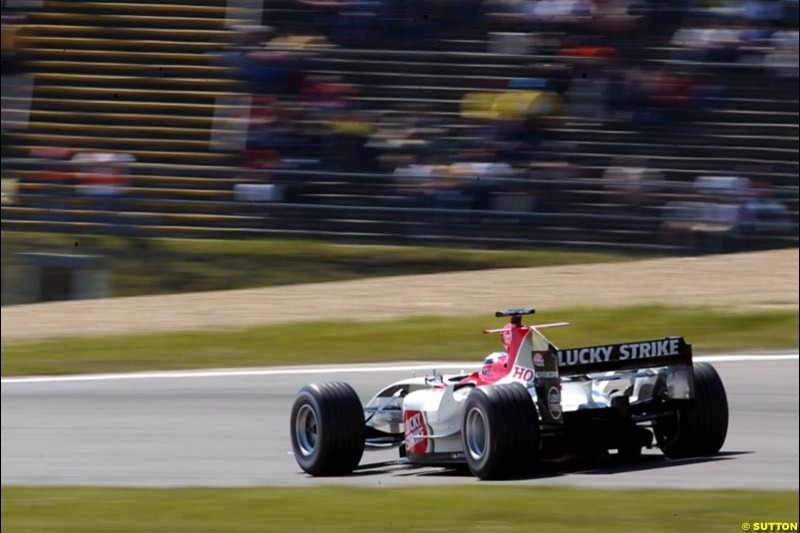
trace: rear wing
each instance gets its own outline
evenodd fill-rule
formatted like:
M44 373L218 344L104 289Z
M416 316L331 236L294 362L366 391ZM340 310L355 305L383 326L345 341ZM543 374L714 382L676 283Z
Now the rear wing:
M598 373L624 371L651 368L666 367L665 379L666 395L670 400L690 400L694 398L693 382L692 347L679 337L669 337L662 339L601 346L596 346L558 350L551 343L549 353L537 351L538 357L534 359L534 366L539 366L536 370L536 389L539 403L538 407L542 422L548 424L563 424L560 391L560 378Z
M617 344L555 350L558 362L558 371L560 376L573 376L594 373L680 365L692 366L692 347L681 337L668 337L663 339Z

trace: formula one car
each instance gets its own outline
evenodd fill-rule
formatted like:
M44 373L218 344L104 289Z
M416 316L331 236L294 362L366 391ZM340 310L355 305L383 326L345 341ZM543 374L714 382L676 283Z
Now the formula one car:
M540 330L569 325L565 323L523 325L521 316L535 313L531 307L496 312L496 317L510 317L510 322L501 328L484 331L499 334L505 350L488 355L481 370L463 375L414 377L390 384L378 393L363 408L357 393L348 384L339 382L309 384L299 391L291 411L290 429L294 456L303 471L316 476L340 475L352 472L358 466L365 448L399 447L401 459L415 465L466 464L474 475L485 480L533 473L540 459L614 450L620 460L636 459L644 447L659 447L668 458L710 455L720 451L727 435L728 409L725 389L715 369L706 363L693 363L691 346L680 337L560 350L545 338Z

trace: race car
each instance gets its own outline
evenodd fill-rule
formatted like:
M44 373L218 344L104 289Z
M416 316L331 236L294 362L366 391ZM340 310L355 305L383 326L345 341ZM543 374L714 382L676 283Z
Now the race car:
M302 470L317 477L348 474L358 467L365 448L399 447L400 460L415 465L465 465L479 479L497 479L531 474L543 459L614 451L619 461L636 459L645 447L658 447L667 457L676 458L716 454L726 439L729 415L725 388L715 369L707 363L693 363L691 346L680 337L599 346L559 349L542 334L541 330L569 325L564 322L524 326L522 317L535 313L531 307L499 311L494 315L511 319L503 327L484 331L499 334L504 349L486 356L481 370L466 374L413 377L392 383L378 392L364 407L352 386L341 382L313 383L301 388L291 409L290 428L294 457Z

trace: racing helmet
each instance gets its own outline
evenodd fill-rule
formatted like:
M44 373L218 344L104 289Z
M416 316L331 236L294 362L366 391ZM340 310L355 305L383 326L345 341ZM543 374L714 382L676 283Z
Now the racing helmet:
M507 352L491 352L484 360L483 365L481 373L485 375L490 373L494 364L498 362L502 358L507 358L508 355Z

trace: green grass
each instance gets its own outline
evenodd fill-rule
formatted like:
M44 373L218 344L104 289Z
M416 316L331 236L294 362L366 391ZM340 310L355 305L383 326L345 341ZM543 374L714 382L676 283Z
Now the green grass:
M798 522L798 492L573 489L556 487L518 487L485 485L472 487L378 489L341 487L217 489L127 489L2 487L2 520L4 532L85 533L101 532L232 533L285 531L338 532L474 531L615 532L740 532L742 522L769 521Z
M623 261L643 257L598 253L518 250L496 251L446 247L350 245L325 242L275 239L204 240L143 238L10 232L2 232L3 305L21 302L23 297L17 290L25 276L23 266L16 254L20 252L37 252L95 254L105 256L110 270L113 296L124 296L231 289L352 279L374 276L429 273L509 267L521 267Z
M500 348L497 335L482 335L481 329L500 325L503 321L487 316L471 317L422 317L368 323L332 322L261 326L238 330L202 331L68 338L43 341L8 341L2 343L2 375L56 374L296 364L410 360L432 361L437 360L478 361L487 353ZM560 347L565 347L649 339L672 335L684 336L697 352L797 347L798 343L798 311L751 311L739 313L706 308L631 307L618 309L579 309L555 310L535 315L538 323L562 320L572 321L573 326L547 330L548 337Z

